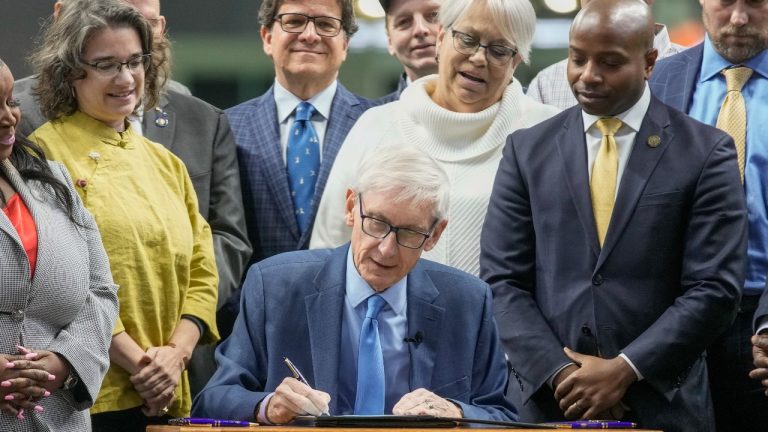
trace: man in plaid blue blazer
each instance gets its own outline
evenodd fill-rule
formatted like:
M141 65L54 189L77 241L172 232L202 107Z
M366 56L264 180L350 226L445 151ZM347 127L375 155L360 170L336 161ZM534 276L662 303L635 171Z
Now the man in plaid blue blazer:
M346 57L349 39L357 29L351 0L321 0L308 4L278 0L264 0L259 10L260 32L265 53L272 58L275 68L276 82L265 94L226 110L236 140L248 234L253 248L252 263L279 253L307 248L316 211L329 172L338 151L349 130L361 114L371 106L371 102L348 91L337 80L338 70ZM320 161L312 202L305 210L308 214L309 226L301 231L292 199L286 165L287 135L293 125L296 108L301 102L309 102L314 107L315 113L310 120L319 141ZM230 304L236 305L236 297Z

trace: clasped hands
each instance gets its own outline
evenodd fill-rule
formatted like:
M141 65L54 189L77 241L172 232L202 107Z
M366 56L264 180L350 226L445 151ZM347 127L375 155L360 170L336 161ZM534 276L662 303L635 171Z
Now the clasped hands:
M313 415L318 416L329 411L330 394L309 387L295 379L290 377L284 379L276 389L273 395L269 400L266 410L266 416L269 421L275 424L284 424L289 422L299 415ZM392 414L397 415L428 415L457 418L463 416L459 407L453 403L425 389L421 388L404 395L395 405Z
M161 416L167 413L167 408L174 400L176 388L180 382L182 373L185 368L188 357L179 348L169 345L157 347L150 347L141 358L138 363L139 370L130 376L130 381L135 389L144 401L142 412L147 416Z
M626 409L621 401L627 389L637 378L634 371L625 360L618 356L611 359L606 359L582 354L572 351L566 347L565 354L576 364L570 365L558 373L553 383L554 396L566 418L573 419L618 419L622 418Z
M0 398L0 411L7 415L16 417L20 420L24 420L24 411L44 412L44 408L36 403L42 398L49 396L51 392L60 387L69 373L69 366L63 358L52 352L44 350L31 350L17 345L18 355L0 355Z
M768 397L768 334L764 333L759 335L753 335L751 341L753 346L752 348L753 358L755 369L749 372L749 376L754 379L760 380L761 384L766 388L765 393Z

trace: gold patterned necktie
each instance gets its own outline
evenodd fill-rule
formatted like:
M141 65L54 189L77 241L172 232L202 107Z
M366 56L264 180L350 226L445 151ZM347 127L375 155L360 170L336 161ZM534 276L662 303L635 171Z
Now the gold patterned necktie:
M598 153L593 166L590 185L591 189L592 204L600 247L602 247L604 242L614 205L618 170L618 150L614 135L620 128L622 124L621 120L614 118L601 118L595 124L603 135Z
M737 152L738 163L742 184L744 180L746 149L746 108L744 99L741 90L752 74L753 70L747 67L735 67L726 69L721 72L725 77L727 90L726 96L722 104L717 120L716 127L730 134L734 140Z

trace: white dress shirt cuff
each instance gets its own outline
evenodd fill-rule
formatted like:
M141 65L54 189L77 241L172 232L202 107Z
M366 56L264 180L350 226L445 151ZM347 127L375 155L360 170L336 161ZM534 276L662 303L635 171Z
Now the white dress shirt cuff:
M266 413L267 407L269 402L274 394L275 393L270 393L259 403L259 407L256 419L257 422L264 425L274 425L268 419Z
M620 353L619 356L620 357L625 361L626 361L628 365L632 368L636 375L638 381L642 381L644 378L640 371L637 368L633 363L624 353Z
M550 389L554 390L554 379L556 378L558 374L566 368L571 365L572 365L576 364L572 362L566 364L561 367L554 373L553 373L547 381L547 383L550 388Z

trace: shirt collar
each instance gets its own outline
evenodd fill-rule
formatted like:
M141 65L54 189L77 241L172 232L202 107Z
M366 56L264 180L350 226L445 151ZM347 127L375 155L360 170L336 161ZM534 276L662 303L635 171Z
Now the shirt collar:
M654 37L653 46L658 52L660 56L667 51L672 44L666 25L656 23L656 32Z
M347 254L346 275L346 296L349 300L350 304L355 308L365 301L372 295L377 294L359 274L354 264L352 253L352 247L350 246ZM401 315L405 309L406 303L406 299L407 275L405 277L381 293L377 293L388 303L390 307L397 315Z
M734 65L719 54L715 49L708 35L704 39L704 44L702 64L699 82L704 82L710 80L719 74L724 69ZM742 63L745 66L749 67L768 80L768 49L764 49L763 51Z
M285 122L293 113L297 105L303 101L281 85L276 79L274 85L274 95L277 111L277 115L279 123ZM328 119L330 115L331 107L336 91L338 83L335 79L330 85L307 100L324 119Z
M640 99L631 107L626 111L615 116L613 116L623 122L622 128L628 125L636 134L640 129L641 125L650 104L651 98L651 94L648 86L646 82L645 87ZM593 115L582 111L583 123L585 132L597 122L601 118L606 116Z

